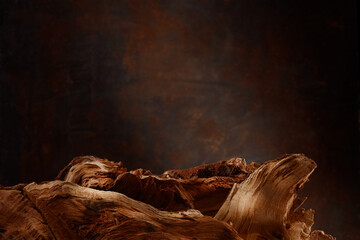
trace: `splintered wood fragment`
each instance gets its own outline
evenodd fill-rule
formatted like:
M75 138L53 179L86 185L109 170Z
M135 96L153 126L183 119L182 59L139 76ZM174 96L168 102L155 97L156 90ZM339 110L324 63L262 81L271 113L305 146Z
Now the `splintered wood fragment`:
M296 191L302 187L316 167L315 162L301 154L293 154L265 163L256 170L245 180L239 184L235 184L223 205L214 218L220 220L230 223L245 240L268 239L286 239L301 240L309 239L310 235L310 230L313 223L313 210L306 211L300 210L294 211L293 204L298 203L297 198Z
M337 239L332 236L324 233L323 231L316 230L312 232L310 236L310 240L335 240Z
M179 179L202 178L207 178L217 176L221 176L234 177L242 173L250 173L260 166L260 165L256 163L252 163L247 165L245 159L241 158L232 158L225 161L221 161L217 163L203 165L187 169L178 169L165 171L160 177L167 177Z
M208 216L203 216L198 210L191 210L180 212L171 212L161 211L147 204L132 199L122 194L109 191L103 191L82 187L73 183L60 181L59 180L41 184L37 184L33 183L28 185L23 189L26 196L42 214L52 232L56 239L159 239L180 239L184 240L191 239L208 239L213 240L228 239L241 240L237 233L231 226L224 222L216 220Z

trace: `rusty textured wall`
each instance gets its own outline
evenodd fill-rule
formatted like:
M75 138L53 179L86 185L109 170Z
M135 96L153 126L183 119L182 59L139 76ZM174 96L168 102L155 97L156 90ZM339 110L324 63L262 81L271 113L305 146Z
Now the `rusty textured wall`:
M9 184L52 179L75 155L92 154L123 162L131 169L141 167L157 173L170 168L184 168L225 159L234 156L243 156L249 161L261 162L289 153L301 152L317 161L319 167L304 191L310 197L308 205L314 206L317 211L316 226L342 239L356 239L359 235L359 158L357 58L356 1L278 1L206 0L142 1L34 0L24 1L4 0L0 3L1 9L0 142L0 184Z

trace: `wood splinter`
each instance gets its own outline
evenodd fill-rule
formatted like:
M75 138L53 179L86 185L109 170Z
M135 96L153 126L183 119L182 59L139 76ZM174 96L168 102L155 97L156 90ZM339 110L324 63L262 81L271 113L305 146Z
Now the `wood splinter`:
M294 154L270 161L265 163L256 170L245 180L237 185L236 182L224 203L214 218L228 223L233 226L240 236L247 240L268 239L300 240L317 239L317 234L310 235L311 227L313 225L314 211L310 210L298 209L306 199L299 199L296 194L297 190L301 189L308 180L309 175L313 172L317 163L301 154ZM330 237L323 239L334 239Z

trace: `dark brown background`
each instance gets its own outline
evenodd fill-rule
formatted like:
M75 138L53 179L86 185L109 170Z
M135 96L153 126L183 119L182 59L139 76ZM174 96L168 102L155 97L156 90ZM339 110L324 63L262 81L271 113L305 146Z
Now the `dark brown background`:
M304 153L318 162L318 168L303 191L309 198L307 205L316 208L316 228L321 228L341 239L360 239L359 184L358 75L357 14L355 1L244 1L240 0L196 1L181 0L173 1L108 1L31 0L27 1L1 0L1 5L0 158L0 184L7 185L23 182L50 180L76 155L91 154L123 162L131 169L142 167L157 173L173 168L184 168L226 159L235 156L244 157L249 161L261 162L289 153Z

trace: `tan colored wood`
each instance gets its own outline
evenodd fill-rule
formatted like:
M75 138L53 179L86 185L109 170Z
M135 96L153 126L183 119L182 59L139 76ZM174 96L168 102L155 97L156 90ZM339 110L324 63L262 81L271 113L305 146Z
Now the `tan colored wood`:
M153 239L210 239L277 240L335 240L333 237L317 230L310 232L314 221L314 210L305 210L300 207L306 199L297 197L297 191L301 189L316 166L315 162L301 154L291 154L260 165L254 163L248 164L241 158L236 158L183 170L171 170L159 175L154 175L149 170L139 169L129 172L122 164L91 156L77 157L59 173L57 180L43 183L20 184L12 187L0 187L0 239Z
M265 163L253 172L247 179L240 183L234 185L226 200L214 218L226 222L232 225L245 240L270 239L299 240L308 240L310 237L311 226L313 225L314 211L310 210L298 209L304 200L298 199L296 192L303 187L304 183L308 181L309 175L313 172L316 167L316 163L302 154L291 154Z
M108 191L103 191L82 187L73 183L58 180L42 184L31 183L24 188L24 193L42 213L47 223L52 230L57 239L180 239L184 240L191 239L241 239L233 228L224 222L216 220L208 216L204 216L197 210L191 210L180 212L171 212L161 211L147 204L132 199L120 193Z

